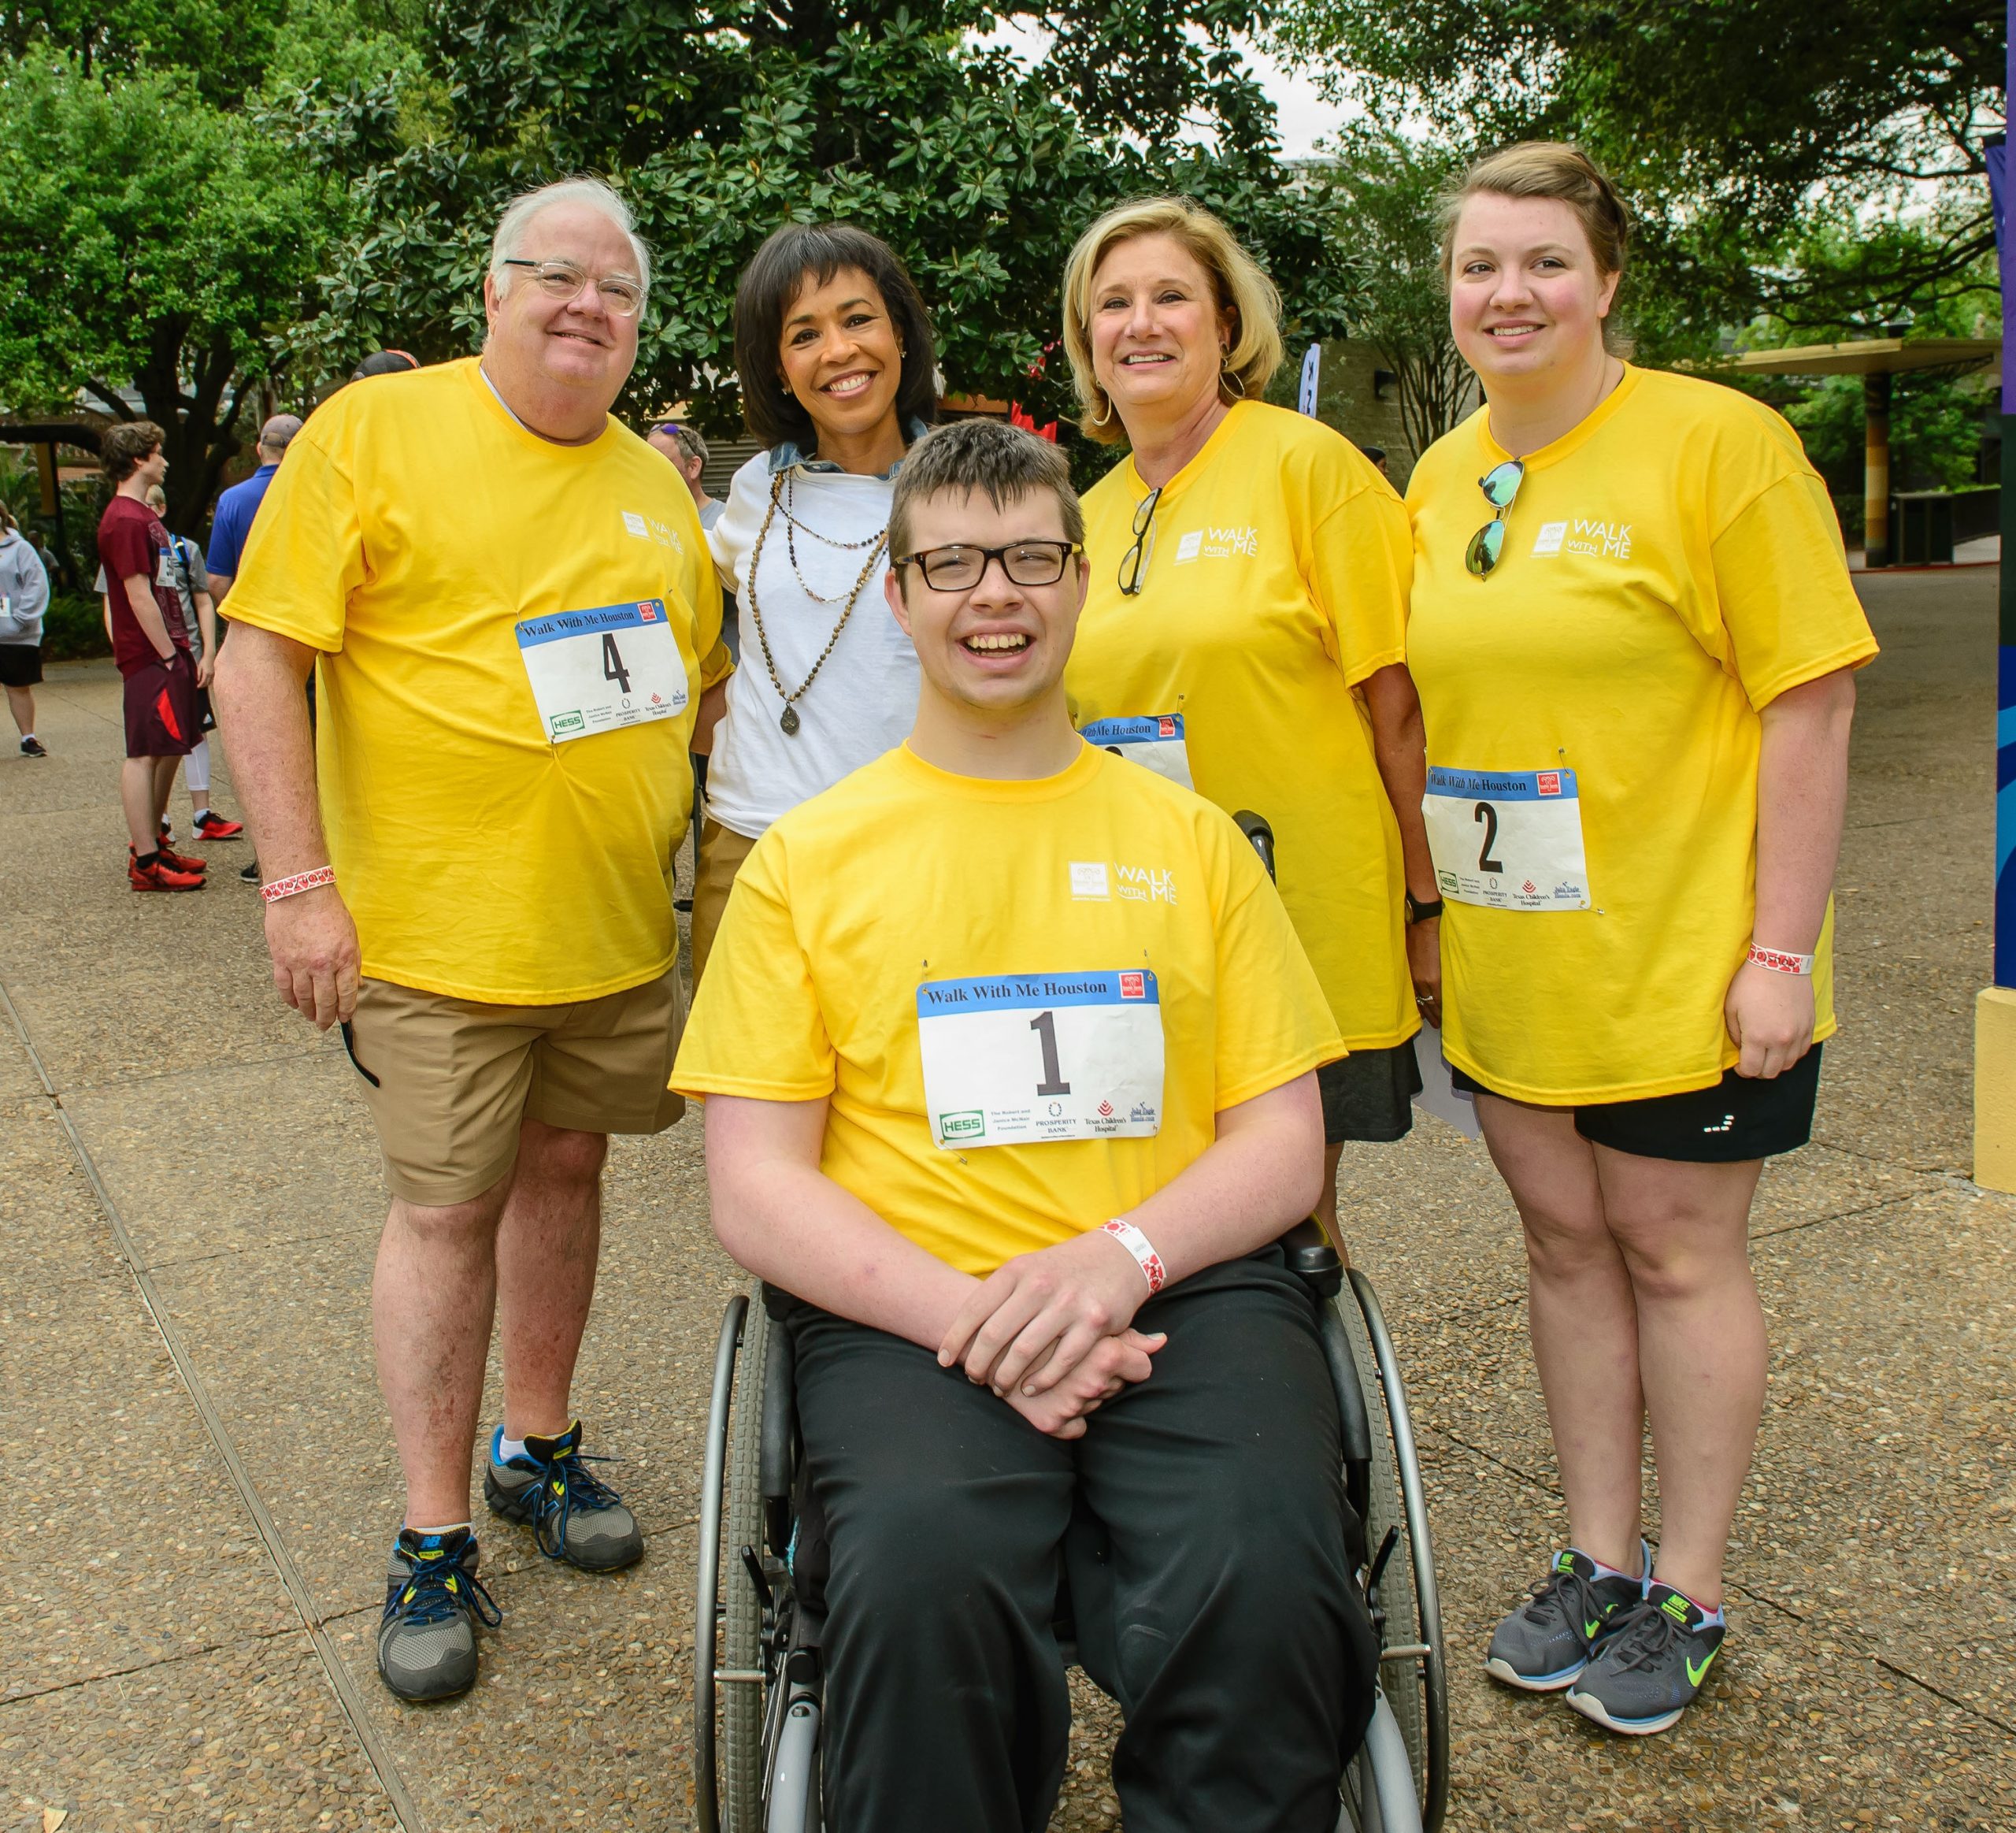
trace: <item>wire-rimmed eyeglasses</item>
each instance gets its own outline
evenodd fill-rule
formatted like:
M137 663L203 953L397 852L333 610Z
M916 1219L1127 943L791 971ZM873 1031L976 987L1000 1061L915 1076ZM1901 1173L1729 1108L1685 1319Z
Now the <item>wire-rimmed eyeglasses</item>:
M1517 495L1524 476L1523 462L1514 458L1498 465L1478 481L1481 490L1494 512L1492 519L1472 537L1466 553L1466 570L1481 580L1488 577L1501 558L1506 530L1506 517Z
M591 278L578 264L562 259L538 261L508 257L501 265L528 269L535 282L549 298L568 302L578 299ZM621 274L594 277L597 291L608 310L617 317L636 317L643 302L646 290L639 280Z

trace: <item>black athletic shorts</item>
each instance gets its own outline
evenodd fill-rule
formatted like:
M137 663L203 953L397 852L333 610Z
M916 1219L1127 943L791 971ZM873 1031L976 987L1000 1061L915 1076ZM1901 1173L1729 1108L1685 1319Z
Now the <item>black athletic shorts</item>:
M1718 1084L1698 1090L1633 1100L1576 1106L1573 1110L1577 1131L1590 1141L1629 1154L1690 1163L1740 1163L1790 1152L1808 1143L1815 1109L1822 1047L1815 1044L1794 1067L1773 1078L1746 1078L1729 1069ZM1455 1087L1470 1093L1497 1093L1452 1065Z
M1405 1137L1411 1127L1411 1099L1423 1086L1412 1040L1398 1046L1352 1052L1347 1057L1318 1067L1317 1074L1327 1145L1357 1141L1389 1143Z
M27 688L40 683L43 679L41 645L33 644L0 643L0 687Z

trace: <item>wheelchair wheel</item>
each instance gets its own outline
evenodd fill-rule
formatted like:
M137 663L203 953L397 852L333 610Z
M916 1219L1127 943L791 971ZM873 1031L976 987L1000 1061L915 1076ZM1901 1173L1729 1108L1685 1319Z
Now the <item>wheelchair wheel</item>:
M743 1561L743 1548L763 1549L760 1461L765 1357L771 1323L758 1291L750 1300L736 1356L720 1564L723 1671L732 1675L755 1675L763 1670L762 1605ZM721 1824L724 1833L759 1833L763 1824L764 1724L767 1686L752 1679L732 1679L723 1683L720 1694Z
M1439 1601L1425 1506L1405 1393L1376 1293L1361 1272L1351 1271L1348 1292L1333 1301L1343 1324L1372 1427L1369 1518L1366 1523L1368 1549L1375 1563L1391 1534L1393 1545L1377 1579L1377 1599L1383 1623L1380 1684L1409 1759L1424 1833L1437 1833L1446 1809L1448 1773L1447 1696Z

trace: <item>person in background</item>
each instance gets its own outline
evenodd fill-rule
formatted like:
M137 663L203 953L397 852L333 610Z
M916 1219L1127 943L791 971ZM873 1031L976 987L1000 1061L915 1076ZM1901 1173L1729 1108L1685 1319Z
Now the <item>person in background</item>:
M161 429L152 421L136 421L114 425L101 441L101 460L114 492L98 529L98 550L107 585L106 621L117 663L123 677L126 758L120 779L121 800L129 833L129 884L137 892L182 892L202 889L205 861L178 853L162 837L163 818L178 764L197 739L197 670L179 600L169 581L168 533L146 500L148 490L163 483L168 470Z
M904 455L936 412L936 351L926 308L899 257L880 238L847 224L788 224L767 237L739 279L734 312L736 365L749 429L768 447L739 469L708 542L722 582L735 592L752 654L700 718L702 734L718 717L692 904L691 959L696 985L739 865L773 820L900 742L914 714L918 679L917 655L882 599L890 503Z
M0 503L0 685L4 685L10 712L20 733L20 755L39 759L49 755L36 735L33 688L43 680L41 647L43 636L43 616L50 598L47 573L33 545L20 533L11 510Z
M1413 1041L1423 1019L1436 1019L1439 900L1420 807L1425 766L1419 707L1403 657L1410 536L1399 498L1346 438L1326 425L1261 399L1282 356L1277 290L1218 218L1188 199L1149 198L1116 206L1087 228L1069 256L1063 284L1064 340L1090 438L1132 448L1084 496L1090 591L1065 684L1087 740L1162 772L1228 811L1254 811L1273 826L1280 892L1349 1052L1320 1069L1329 1175L1320 1215L1337 1237L1335 1177L1347 1141L1394 1142L1407 1134L1421 1079Z
M647 444L664 455L680 473L694 499L703 530L711 530L726 510L727 503L709 495L702 477L710 455L706 442L698 432L681 423L666 420L653 427L647 436ZM722 636L732 659L739 660L739 642L733 593L724 586ZM704 790L708 756L705 752L695 753L695 767Z
M696 431L680 423L668 421L656 425L647 436L647 443L665 456L680 473L693 497L703 529L711 529L727 506L723 500L711 498L706 490L702 474L710 456L705 440Z
M170 533L167 562L170 582L180 603L197 665L199 737L184 761L183 774L191 805L191 830L196 840L212 842L235 839L243 833L243 825L217 814L209 807L210 753L209 734L217 728L208 691L217 651L218 633L203 553L191 540ZM157 515L165 517L165 492L158 485L149 491L146 500ZM165 824L165 837L172 839L172 830Z
M1388 455L1385 449L1373 445L1362 445L1358 448L1364 457L1382 477L1390 477L1388 464Z
M417 369L421 366L417 359L407 352L395 349L387 349L375 352L362 359L352 372L350 380L355 382L373 376L399 373Z
M283 413L269 417L262 425L256 448L260 465L251 477L223 491L217 501L206 558L209 591L215 608L222 611L232 586L252 525L287 448L303 424L299 416ZM260 882L260 862L254 857L239 873L242 881L254 884ZM228 630L228 618L220 626L220 644Z

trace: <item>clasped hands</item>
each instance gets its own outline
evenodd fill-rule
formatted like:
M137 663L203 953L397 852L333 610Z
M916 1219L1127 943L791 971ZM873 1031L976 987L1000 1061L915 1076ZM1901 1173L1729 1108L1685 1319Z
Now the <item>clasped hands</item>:
M937 1352L941 1367L962 1365L969 1380L988 1386L1038 1429L1059 1439L1076 1439L1086 1431L1086 1416L1128 1384L1147 1378L1152 1356L1167 1341L1164 1334L1143 1334L1131 1328L1132 1317L1149 1294L1147 1280L1127 1249L1112 1235L1095 1229L1066 1242L1012 1259L976 1286L948 1328Z

